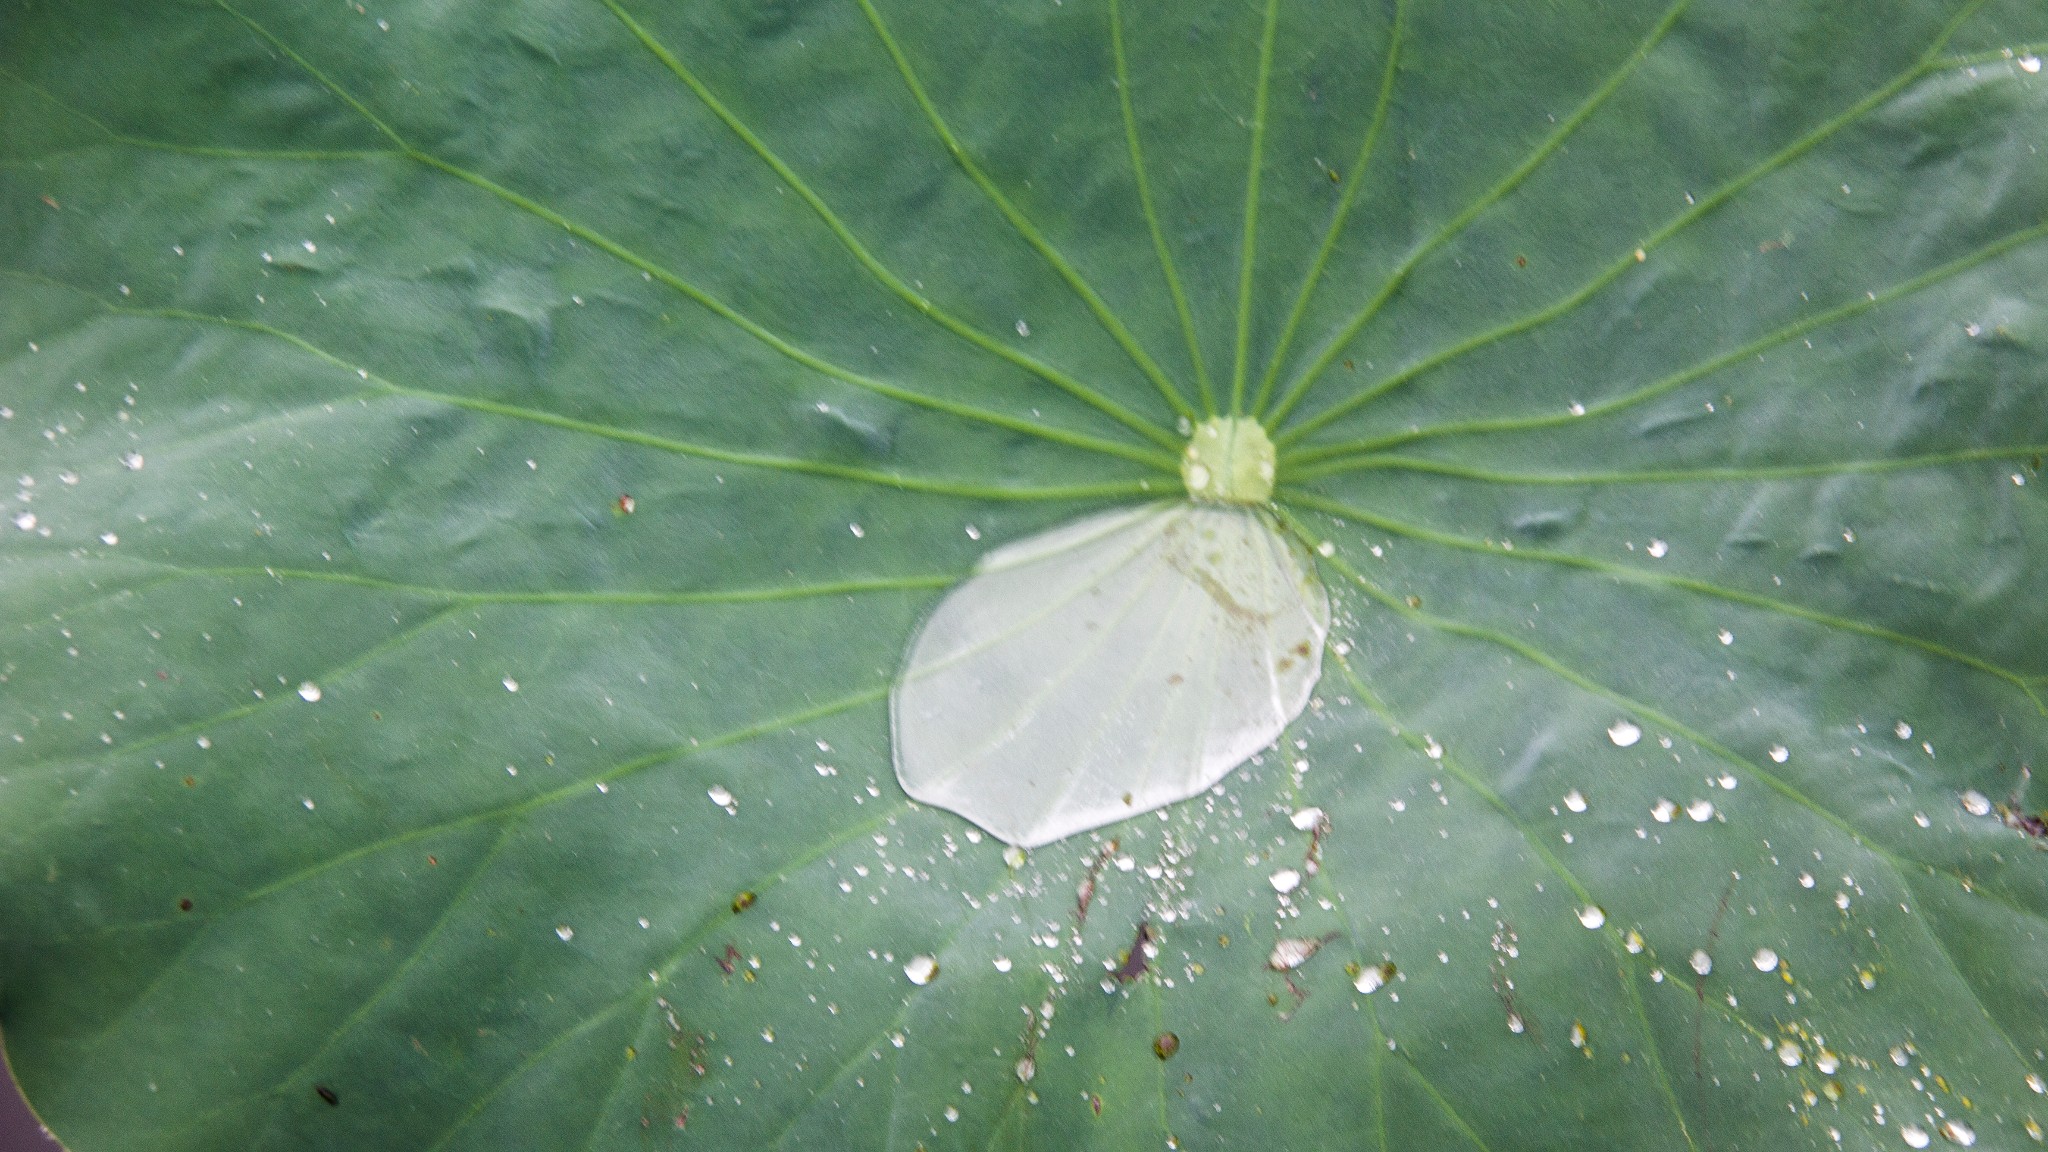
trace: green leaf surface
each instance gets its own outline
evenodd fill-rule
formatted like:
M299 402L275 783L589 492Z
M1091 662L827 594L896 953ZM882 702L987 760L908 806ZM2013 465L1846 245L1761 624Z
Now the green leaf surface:
M11 3L0 17L0 456L14 485L0 539L0 1021L29 1100L71 1148L1644 1148L2021 1147L2048 1113L2048 863L2025 819L2048 730L2047 480L2048 13L2031 0L1566 3L766 0L234 3ZM915 625L984 550L1115 504L1176 495L1184 421L1218 412L1261 416L1281 449L1278 517L1310 545L1339 611L1317 699L1281 743L1202 797L1007 861L1000 844L896 787L885 699Z

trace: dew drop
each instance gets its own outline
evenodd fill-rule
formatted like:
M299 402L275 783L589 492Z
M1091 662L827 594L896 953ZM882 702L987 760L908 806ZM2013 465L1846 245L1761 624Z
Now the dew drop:
M555 934L564 942L568 942L572 940L574 935L574 930L569 925L561 924L555 930Z
M517 680L508 676L502 680L502 684L506 691L516 693L519 689L519 684Z
M2028 1073L2025 1079L2028 1088L2037 1094L2048 1094L2048 1081L2044 1081L2043 1077L2037 1073Z
M1015 1074L1020 1083L1029 1084L1035 1077L1035 1060L1027 1056L1018 1060L1015 1066Z
M1734 638L1734 634L1729 630L1724 628L1717 631L1717 638L1722 645L1727 646L1732 645Z
M1690 957L1690 965L1697 974L1703 976L1708 975L1712 970L1712 959L1705 950L1695 950Z
M1445 752L1442 746L1433 736L1425 736L1424 751L1431 760L1440 760Z
M1625 935L1624 942L1626 950L1632 954L1641 954L1645 949L1645 940L1637 930L1632 929Z
M865 530L862 525L856 522L848 525L850 533L856 538L864 538L865 534Z
M212 748L212 742L209 737L202 735L196 738L195 742L198 747L203 750Z
M1959 1146L1967 1147L1973 1146L1976 1140L1976 1134L1970 1126L1958 1120L1948 1119L1941 1124L1939 1130L1944 1139Z
M1900 1128L1900 1138L1910 1147L1916 1149L1923 1149L1929 1146L1931 1138L1925 1130L1913 1124L1906 1124Z
M1020 318L1016 321L1015 328L1018 336L1028 338L1031 334L1031 330L1025 319Z
M1563 798L1563 803L1568 810L1574 813L1582 813L1587 810L1588 804L1584 794L1577 789L1572 789Z
M1896 724L1894 728L1894 732L1898 739L1903 740L1910 739L1913 733L1913 729L1910 724L1900 719Z
M735 806L735 799L732 793L722 785L714 785L707 790L707 795L712 802L721 807L730 809Z
M1658 823L1670 823L1678 807L1668 799L1660 797L1653 806L1651 812L1652 818Z
M1653 558L1660 559L1666 556L1669 551L1668 543L1660 539L1652 539L1645 550Z
M119 543L119 539L116 533L108 532L99 536L102 543L108 546L114 546Z
M1695 822L1705 822L1713 818L1716 808L1710 800L1702 799L1696 799L1688 804L1686 810L1689 817Z
M301 683L297 689L297 693L301 699L307 702L317 702L323 697L322 689L315 683L309 680Z
M2029 54L2019 58L2017 62L2022 71L2032 74L2039 73L2042 67L2042 62L2039 57Z
M927 955L917 955L904 965L903 971L912 984L918 986L928 985L938 974L939 965L934 957Z
M131 471L140 471L144 466L144 457L138 452L131 451L122 455L120 459L122 466Z
M1990 814L1992 807L1990 800L1982 792L1972 789L1961 794L1961 802L1965 810L1973 816L1984 816Z
M1275 891L1283 895L1290 893L1299 887L1302 877L1299 871L1289 868L1283 868L1272 873L1269 877L1269 882Z
M1510 1032L1519 1035L1525 1032L1526 1026L1524 1019L1518 1012L1509 1011L1505 1022Z
M1768 754L1771 760L1776 763L1782 764L1787 762L1789 758L1789 751L1784 745L1774 745L1769 749Z
M1020 847L1013 845L1004 848L1003 857L1005 864L1013 870L1022 868L1026 861L1026 852Z
M993 959L993 967L1000 973L1006 973L1012 970L1012 960L1004 956L999 956Z
M1268 957L1268 967L1275 971L1289 971L1299 967L1309 959L1320 947L1321 941L1314 938L1283 938L1277 942Z
M1815 1069L1823 1075L1833 1075L1840 1068L1840 1060L1837 1054L1823 1047L1816 1053L1815 1062Z
M1919 827L1924 829L1931 827L1931 818L1923 812L1916 812L1913 817L1915 824Z
M1811 889L1815 887L1816 882L1814 877L1809 872L1802 872L1798 878L1799 885L1803 888Z
M1803 1061L1803 1054L1797 1043L1788 1039L1783 1041L1778 1045L1776 1053L1780 1063L1789 1068L1799 1066Z
M31 512L23 512L13 519L14 526L24 531L33 531L37 524L37 516Z
M1290 819L1292 826L1301 831L1310 831L1325 821L1325 811L1319 807L1306 807L1297 810L1291 814Z
M957 1108L950 1105L943 1111L944 1118L950 1123L957 1122L960 1114Z
M1568 410L1572 416L1583 416L1586 412L1586 408L1581 402L1573 401L1568 406Z
M1755 953L1753 957L1754 966L1761 972L1769 973L1776 970L1779 965L1779 957L1775 951L1767 947L1761 947Z
M1606 923L1606 915L1603 909L1597 905L1588 905L1577 911L1577 917L1582 926L1588 929L1599 929Z
M1642 729L1636 724L1626 719L1617 721L1607 729L1607 735L1614 745L1625 748L1635 745L1642 737Z

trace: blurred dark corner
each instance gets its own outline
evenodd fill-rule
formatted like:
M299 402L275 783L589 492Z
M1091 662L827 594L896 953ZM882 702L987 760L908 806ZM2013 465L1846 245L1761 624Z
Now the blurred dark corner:
M47 1135L33 1115L21 1095L10 1072L0 1066L0 1152L61 1152L61 1146Z

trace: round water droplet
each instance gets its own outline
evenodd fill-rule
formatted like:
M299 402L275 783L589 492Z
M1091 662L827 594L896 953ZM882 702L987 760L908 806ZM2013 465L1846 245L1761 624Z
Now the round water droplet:
M1901 740L1909 740L1913 733L1913 729L1910 724L1900 719L1896 724L1894 728L1895 735Z
M1771 760L1781 764L1786 763L1789 758L1789 751L1784 745L1774 745L1769 750L1768 754Z
M1717 631L1717 638L1721 644L1725 646L1732 645L1734 638L1733 633L1727 629L1724 628Z
M949 1105L944 1111L943 1115L947 1122L952 1123L958 1121L960 1113L957 1108Z
M124 468L133 471L141 470L144 466L144 457L138 452L129 451L121 456L121 462Z
M1029 1084L1035 1077L1035 1060L1027 1056L1018 1060L1015 1066L1015 1074L1020 1083Z
M1643 733L1641 727L1625 718L1617 721L1607 729L1607 735L1614 745L1625 748L1635 745L1641 738Z
M1003 859L1006 865L1012 869L1019 869L1026 863L1026 852L1020 847L1012 845L1005 848L1003 855Z
M296 691L301 699L307 702L317 702L323 697L322 689L315 683L309 680L301 683Z
M1931 1137L1924 1129L1912 1124L1905 1124L1900 1129L1900 1138L1910 1147L1916 1149L1925 1149L1931 1142Z
M1821 1048L1816 1054L1815 1061L1815 1069L1823 1075L1832 1075L1840 1069L1840 1056L1825 1048Z
M1000 973L1006 973L1012 970L1012 961L1008 958L1003 956L999 956L993 959L993 967Z
M1598 929L1606 923L1606 915L1603 909L1597 905L1588 905L1577 911L1577 917L1582 926L1588 929Z
M507 675L501 682L506 691L516 693L519 689L519 684L517 680Z
M1716 808L1710 800L1702 799L1696 799L1688 804L1686 810L1689 817L1695 822L1705 822L1713 818Z
M1016 321L1015 330L1020 337L1029 337L1031 333L1030 328L1026 320L1021 318Z
M100 539L102 543L108 546L115 546L120 542L117 534L110 532L101 534Z
M1442 746L1433 736L1425 736L1424 751L1431 760L1440 760L1445 752Z
M1588 810L1588 803L1586 797L1577 789L1572 789L1563 798L1563 803L1568 810L1574 813L1582 813Z
M707 795L712 802L721 807L731 808L735 803L735 799L732 793L724 787L715 785L707 790Z
M1276 943L1268 958L1269 968L1275 971L1289 971L1299 967L1309 959L1320 946L1321 941L1314 938L1283 938Z
M208 736L203 735L196 738L195 743L202 750L212 748L212 742Z
M1632 954L1641 954L1646 948L1644 939L1637 930L1632 929L1625 935L1624 944L1627 951Z
M564 942L569 942L574 937L574 930L569 925L563 924L558 926L555 930L556 935Z
M1669 545L1661 539L1652 539L1648 545L1646 550L1651 557L1661 559L1669 553Z
M1814 877L1809 872L1803 872L1798 876L1798 881L1801 887L1811 889L1815 887L1816 882Z
M1788 1039L1781 1042L1778 1046L1776 1052L1779 1061L1786 1067L1798 1067L1803 1061L1803 1054L1798 1044L1794 1041Z
M1695 950L1692 954L1690 960L1691 967L1698 975L1705 976L1711 972L1713 966L1711 957L1703 950Z
M1660 797L1653 806L1651 813L1654 820L1660 823L1670 823L1678 807L1671 801Z
M1753 956L1753 963L1760 972L1768 973L1777 970L1780 961L1778 954L1773 950L1767 947L1760 947Z
M2044 1081L2043 1077L2037 1073L2028 1073L2025 1079L2028 1088L2037 1094L2048 1094L2048 1081Z
M1574 1048L1584 1048L1588 1039L1588 1033L1582 1022L1575 1020L1569 1034L1570 1042Z
M917 955L904 965L903 971L912 984L919 986L926 986L935 978L939 971L939 965L934 957L927 955Z
M2042 68L2042 60L2037 56L2030 54L2018 57L2017 62L2022 71L2031 74L2039 73Z
M1284 895L1290 893L1299 887L1302 877L1299 871L1289 868L1285 868L1276 871L1269 876L1269 882L1275 891Z
M1984 816L1989 814L1993 808L1991 802L1982 792L1972 789L1961 794L1961 804L1967 812L1974 816Z
M37 524L37 516L31 512L23 512L13 518L13 522L16 527L24 531L33 531Z
M1939 1130L1944 1139L1959 1146L1966 1147L1973 1146L1976 1141L1976 1134L1970 1126L1959 1120L1947 1119L1941 1125Z
M1916 812L1913 817L1915 824L1923 829L1931 827L1931 818L1923 812Z
M1296 810L1290 817L1290 822L1297 830L1310 831L1325 821L1325 811L1318 807L1307 807Z

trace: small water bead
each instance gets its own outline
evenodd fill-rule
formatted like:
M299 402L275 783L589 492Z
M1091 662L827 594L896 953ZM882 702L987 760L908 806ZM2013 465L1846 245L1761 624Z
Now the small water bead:
M1781 1042L1777 1048L1776 1053L1780 1063L1789 1068L1799 1066L1803 1061L1803 1054L1797 1043L1789 1039Z
M1734 634L1729 630L1724 628L1717 631L1717 638L1721 644L1725 646L1732 645L1734 638Z
M1982 792L1972 789L1964 792L1960 797L1962 805L1967 812L1974 816L1984 816L1989 814L1993 808L1991 802Z
M1801 872L1798 878L1798 882L1802 888L1811 889L1815 887L1816 881L1814 877L1808 872Z
M144 467L145 461L143 455L137 452L130 451L122 455L120 459L124 468L131 471L139 471Z
M307 702L317 702L323 697L322 689L315 683L309 680L301 683L297 689L297 693L301 699Z
M507 675L501 682L505 690L512 693L518 692L520 687L517 680Z
M957 1122L960 1114L957 1108L949 1105L944 1111L944 1118L950 1123Z
M934 957L927 955L919 955L914 957L904 965L903 971L912 984L918 986L928 985L939 973L939 965Z
M1899 740L1907 740L1911 738L1914 730L1910 724L1900 719L1896 724L1893 731Z
M1928 1147L1931 1142L1931 1137L1925 1130L1913 1124L1905 1124L1900 1129L1900 1138L1910 1147L1916 1149L1923 1149Z
M555 934L564 942L568 942L572 940L575 934L573 928L565 924L561 924L555 930Z
M196 738L195 742L197 747L204 750L212 748L212 742L208 736L203 735Z
M1031 330L1026 320L1021 318L1016 321L1015 330L1020 337L1028 338L1031 334Z
M1666 542L1660 539L1652 539L1646 549L1651 558L1661 559L1668 554L1669 546Z
M1653 806L1651 813L1653 819L1660 823L1670 823L1678 807L1672 801L1660 797Z
M31 512L23 512L13 519L14 525L22 531L33 531L37 524L37 516Z
M1769 947L1760 947L1753 956L1753 962L1758 971L1766 973L1774 971L1778 968L1780 961L1778 954Z
M1713 818L1715 814L1715 807L1710 800L1702 799L1696 799L1688 804L1686 810L1689 817L1695 822L1705 822Z
M1440 760L1445 752L1442 746L1433 736L1425 736L1424 751L1431 760Z
M1326 814L1320 807L1307 807L1296 810L1290 817L1290 822L1295 829L1302 831L1308 831L1312 830L1324 822Z
M1018 1059L1014 1069L1015 1074L1020 1083L1028 1084L1035 1078L1036 1068L1034 1059L1028 1056Z
M1563 803L1568 810L1574 813L1584 813L1589 806L1585 796L1577 789L1572 789L1563 798Z
M1815 1062L1815 1069L1823 1075L1832 1075L1840 1069L1840 1059L1838 1055L1826 1048L1822 1048L1816 1053Z
M1943 1121L1939 1128L1940 1134L1948 1141L1962 1147L1973 1146L1976 1141L1976 1134L1970 1126L1958 1120L1951 1119Z
M1582 1022L1575 1020L1569 1034L1570 1044L1576 1049L1583 1049L1588 1041L1588 1033Z
M1923 829L1931 827L1931 818L1927 816L1924 812L1916 812L1913 817L1915 824Z
M1627 951L1632 954L1641 954L1645 949L1646 945L1644 939L1637 930L1632 929L1624 936L1624 945Z
M108 546L115 546L120 542L117 534L110 532L101 534L100 539L102 543Z
M1789 758L1789 751L1784 745L1774 745L1768 751L1768 755L1773 762L1781 764L1786 763Z
M1597 905L1587 905L1579 910L1576 915L1582 926L1590 930L1602 928L1606 921L1606 915L1603 909Z
M1268 967L1275 971L1289 971L1301 966L1321 947L1321 940L1313 938L1283 938L1277 942L1268 957Z
M1704 976L1710 974L1713 966L1711 957L1705 950L1695 950L1690 957L1690 965L1697 975Z
M1625 748L1633 746L1641 739L1643 732L1640 726L1626 719L1620 719L1607 729L1607 735L1614 745Z
M1014 870L1022 868L1026 861L1026 853L1022 848L1012 845L1005 848L1002 858L1007 866Z
M1000 973L1006 973L1011 971L1013 965L1011 960L1007 957L1003 956L999 956L993 959L993 967Z
M1738 779L1731 774L1723 773L1716 781L1723 790L1734 791L1738 786Z
M2037 56L2029 54L2018 58L2017 63L2021 70L2030 74L2035 74L2040 72L2042 68L2042 60Z
M715 804L730 811L736 808L736 801L732 793L722 785L715 785L707 789L706 795Z
M1292 892L1299 887L1302 877L1299 871L1289 868L1285 868L1276 871L1269 876L1269 883L1277 893L1284 895Z

